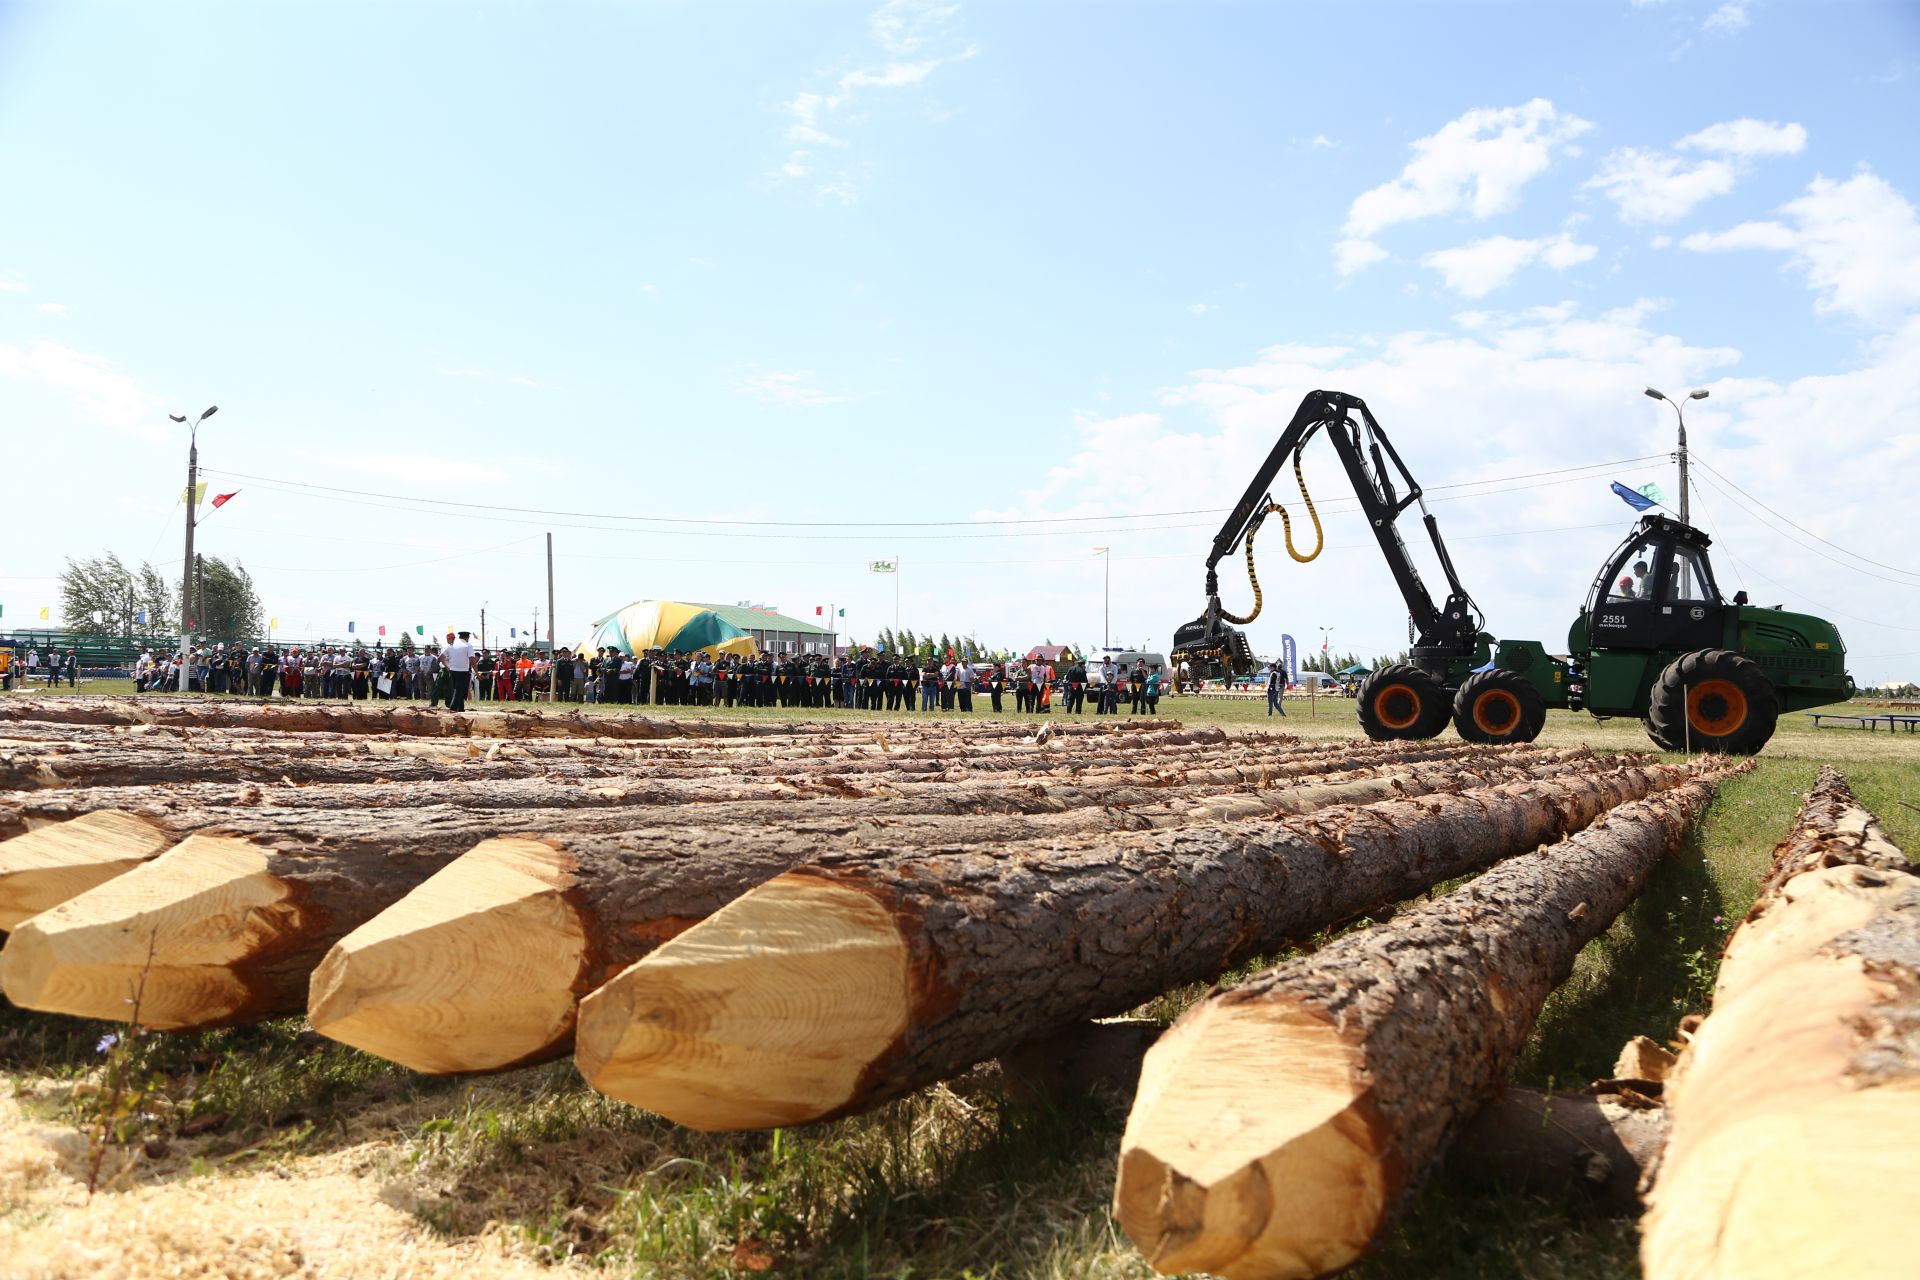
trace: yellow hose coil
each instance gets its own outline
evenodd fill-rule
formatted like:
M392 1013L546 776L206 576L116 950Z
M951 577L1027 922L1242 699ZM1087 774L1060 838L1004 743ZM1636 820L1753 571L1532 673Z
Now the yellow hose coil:
M1307 563L1317 558L1324 548L1324 533L1305 483L1298 450L1294 457L1294 469L1299 490L1316 533L1316 544L1311 553L1303 554L1296 549L1292 540L1290 518L1284 507L1269 501L1261 514L1277 513L1282 520L1285 545L1290 556L1297 562ZM1235 625L1249 625L1260 615L1263 605L1263 595L1258 581L1254 556L1255 530L1247 534L1245 551L1249 578L1254 598L1252 611L1243 617L1222 611L1222 619Z

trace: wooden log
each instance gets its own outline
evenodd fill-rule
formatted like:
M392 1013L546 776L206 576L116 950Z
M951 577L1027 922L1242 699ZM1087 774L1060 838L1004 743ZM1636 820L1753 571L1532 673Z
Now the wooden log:
M1543 1003L1583 947L1641 892L1656 865L1677 848L1713 793L1711 783L1698 781L1615 808L1593 827L1536 852L1511 859L1448 895L1209 997L1182 1016L1148 1055L1122 1143L1115 1205L1121 1224L1152 1266L1165 1273L1208 1271L1239 1280L1326 1275L1358 1260L1411 1198L1464 1122L1501 1089Z
M330 947L476 844L507 831L607 837L667 827L678 844L702 829L685 815L704 812L717 824L704 830L728 858L741 852L744 828L779 825L779 869L811 855L862 823L905 810L916 829L958 844L993 828L982 826L992 812L1067 812L1077 806L1150 801L1155 792L1061 786L1027 791L986 784L920 789L911 794L848 799L843 788L824 792L824 817L810 820L802 786L782 781L752 792L742 783L714 784L705 795L729 802L703 809L686 789L663 793L643 783L555 790L531 780L490 784L496 802L566 798L570 807L481 807L470 794L458 805L423 805L405 788L378 789L392 806L373 809L351 790L302 789L303 807L143 808L138 814L176 844L143 865L39 913L19 923L0 956L0 984L18 1005L84 1016L125 1017L124 984L129 968L146 964L148 941L155 941L142 1018L155 1028L176 1029L241 1021L304 1007L307 978ZM1141 825L1112 806L1114 825ZM216 966L228 972L209 986L207 972ZM224 910L229 899L249 904L243 912ZM759 804L738 803L741 794L756 794Z
M458 714L403 704L337 704L321 702L190 699L90 695L85 697L8 699L0 703L0 722L37 721L99 725L163 724L202 727L257 727L290 732L398 733L432 737L601 737L627 739L734 738L789 734L801 730L801 722L779 724L596 711L502 709L485 703ZM994 736L1022 736L1032 732L1026 726L1004 722L968 722L968 730ZM1059 736L1113 732L1118 726L1059 724L1053 731ZM885 730L904 736L929 728L936 732L950 731L946 726L903 720ZM1126 722L1135 731L1179 728L1178 721L1143 720Z
M176 834L141 816L110 810L94 811L72 821L49 825L0 843L0 930L11 930L30 917L134 868L177 842Z
M1014 816L979 814L956 820L909 812L879 813L872 802L808 806L800 819L758 829L714 822L693 810L684 828L592 837L503 838L482 843L334 946L313 976L307 1015L316 1031L423 1072L444 1073L492 1070L562 1054L571 1045L576 1005L587 993L739 895L829 847L844 855L970 845L986 849L1081 835L1305 812L1316 808L1597 766L1582 752L1496 756L1475 768L1455 763L1415 766L1339 782L1231 797L1225 806L1209 792L1130 808L1098 803L1070 810ZM919 807L934 796L897 802Z
M468 743L373 740L326 734L325 742L285 733L266 740L229 741L203 735L161 749L152 741L87 744L18 744L0 747L0 787L8 790L237 780L306 782L431 781L462 777L553 775L585 776L645 771L654 776L697 776L703 772L757 777L785 773L800 764L817 773L1025 771L1044 760L1049 768L1132 767L1139 763L1123 755L1046 753L1029 747L940 741L899 748L835 741L804 742L772 748L668 747L645 744L607 744L611 749L546 751L500 739L483 749ZM1261 748L1283 755L1293 748L1267 743L1228 746L1216 731L1132 737L1098 744L1100 752L1143 752L1162 765L1194 758L1231 758Z
M1684 768L1653 766L1336 810L1273 822L1226 822L1107 839L1092 845L1044 843L991 857L960 850L880 858L825 858L775 878L653 952L581 1002L575 1060L593 1087L699 1129L735 1129L789 1125L857 1112L995 1055L1053 1027L1124 1011L1171 986L1206 978L1304 935L1583 826L1614 805L1686 779Z
M1639 1186L1643 1176L1654 1167L1667 1129L1663 1107L1635 1105L1612 1093L1559 1094L1512 1086L1505 1093L1488 1102L1462 1129L1445 1159L1449 1173L1467 1183L1492 1190L1550 1196L1617 1216L1636 1216L1640 1210Z
M1791 834L1779 847L1757 904L1726 945L1709 1014L1684 1049L1664 1091L1671 1128L1643 1224L1641 1260L1649 1280L1691 1278L1911 1277L1920 1269L1920 1215L1913 1202L1920 1183L1920 875L1832 768L1823 768Z

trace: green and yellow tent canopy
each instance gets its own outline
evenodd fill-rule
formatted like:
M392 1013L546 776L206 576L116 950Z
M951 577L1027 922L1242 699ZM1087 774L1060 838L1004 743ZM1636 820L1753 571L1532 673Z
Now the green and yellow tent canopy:
M759 651L752 635L703 605L673 601L643 600L631 604L597 621L577 651L593 653L608 645L626 654L638 654L650 649L660 649L674 653L734 654L751 658Z

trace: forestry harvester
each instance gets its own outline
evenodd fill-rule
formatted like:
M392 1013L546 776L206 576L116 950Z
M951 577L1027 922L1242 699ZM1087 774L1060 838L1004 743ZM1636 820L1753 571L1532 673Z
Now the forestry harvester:
M1770 739L1779 713L1844 700L1854 691L1837 628L1820 617L1749 605L1745 591L1723 600L1707 554L1710 538L1688 524L1657 515L1645 515L1603 564L1569 633L1566 657L1550 656L1539 641L1494 639L1459 577L1420 488L1361 398L1318 389L1307 396L1217 535L1206 564L1206 611L1176 631L1172 661L1186 660L1202 678L1249 673L1255 662L1242 627L1257 618L1263 603L1253 561L1254 536L1269 514L1280 515L1288 553L1299 562L1317 558L1325 540L1299 465L1303 449L1323 429L1332 443L1409 610L1413 640L1409 662L1385 666L1366 677L1358 691L1359 724L1372 739L1431 739L1452 720L1462 738L1485 743L1527 742L1539 735L1548 708L1586 709L1597 717L1638 716L1662 749L1752 754ZM1436 607L1396 527L1400 514L1416 503L1448 584L1445 604ZM1317 539L1311 554L1295 549L1289 517L1268 488L1289 456ZM1244 541L1255 604L1244 618L1225 611L1219 596L1217 564Z

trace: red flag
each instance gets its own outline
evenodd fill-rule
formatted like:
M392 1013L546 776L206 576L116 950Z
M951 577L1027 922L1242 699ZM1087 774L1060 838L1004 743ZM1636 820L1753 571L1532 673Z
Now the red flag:
M213 499L211 504L213 508L218 508L226 502L237 495L238 491L234 491L229 493L218 495Z
M824 610L822 606L816 606L816 616L820 616L823 615Z
M378 627L378 635L382 637L386 634L386 628L383 624Z

